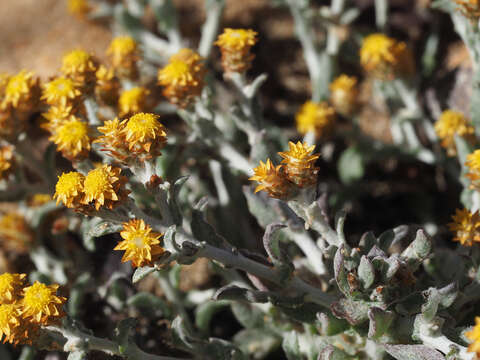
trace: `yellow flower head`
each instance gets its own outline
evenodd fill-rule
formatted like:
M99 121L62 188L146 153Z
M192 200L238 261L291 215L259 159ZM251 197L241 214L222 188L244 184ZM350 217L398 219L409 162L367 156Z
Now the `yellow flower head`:
M311 132L315 133L316 137L319 138L328 133L330 130L336 117L335 114L335 110L325 102L317 103L308 100L300 109L296 116L296 122L298 133L304 134Z
M480 0L453 0L460 6L458 10L466 17L472 20L478 20L480 17Z
M70 160L82 158L87 156L91 146L91 141L89 135L90 130L88 124L73 116L72 116L70 120L64 122L57 128L53 130L53 134L49 139L57 145L58 150L62 153L64 157Z
M120 175L121 169L117 167L113 167L109 165L105 165L90 171L85 178L83 188L84 196L81 202L86 205L94 204L95 209L98 210L103 206L111 209L116 205L125 199L128 193L124 188L126 182L126 178Z
M94 83L96 78L97 65L95 60L92 55L82 50L74 50L64 55L62 62L62 66L61 70L65 76L72 78L73 80L82 85Z
M29 320L34 323L45 325L49 325L65 315L62 309L63 305L67 299L56 295L59 285L55 284L51 285L46 285L36 281L34 284L23 289L23 298L21 301L22 308L21 309L22 317Z
M17 330L20 325L21 321L20 314L20 309L18 304L8 303L2 303L0 306L0 340L4 339L3 342L16 343L16 335L20 335Z
M279 155L283 158L282 163L284 166L284 171L288 180L300 187L307 187L316 184L317 180L317 173L319 169L315 165L316 160L319 158L319 154L312 155L315 148L315 145L309 145L306 143L297 142L297 144L289 141L289 151L285 152L279 152Z
M250 29L236 29L226 28L223 33L219 35L215 45L219 46L222 53L222 66L225 72L225 73L238 72L242 73L249 69L254 58L254 55L250 53L251 48L255 45L258 40L257 37L258 33Z
M58 106L59 105L66 107L67 105L75 103L80 97L81 93L78 88L78 86L72 79L63 77L59 77L45 84L42 98L49 104Z
M200 95L204 86L205 68L203 62L203 58L191 49L181 49L178 53L174 55L169 59L169 63L158 72L158 84L164 87L163 95L171 102L181 107L186 107L192 103L193 99Z
M121 36L113 39L111 42L107 51L107 54L110 58L113 67L117 72L120 77L126 77L131 78L135 76L137 72L136 65L139 58L139 54L138 47L136 41L132 37L128 36Z
M389 79L398 75L410 75L413 71L413 60L412 55L404 42L400 42L383 34L377 33L367 36L364 40L360 52L360 60L361 64L365 70L373 75L382 79Z
M465 332L465 336L470 340L472 341L468 348L468 352L473 352L477 354L477 356L480 356L480 317L475 317L475 325L471 331Z
M357 105L359 93L357 86L358 81L356 77L342 74L333 81L330 85L330 100L333 106L337 112L343 115L347 116L351 115L354 111Z
M70 172L68 173L63 173L58 179L56 186L56 190L53 198L56 199L57 204L61 202L68 208L72 208L77 207L80 203L81 198L83 191L83 185L85 178L81 173L77 172Z
M135 87L121 93L118 103L119 111L121 116L131 115L145 110L146 99L148 94L150 93L148 90L142 87Z
M441 145L447 149L448 154L452 156L456 154L455 139L455 135L469 138L473 136L474 132L474 128L466 117L462 113L451 110L445 110L436 122L434 126L437 135L441 140Z
M82 18L91 11L91 7L90 6L86 0L68 0L68 10L71 14L79 17Z
M480 242L480 216L478 212L472 213L467 209L463 209L461 210L457 209L455 214L452 217L453 222L448 224L449 230L453 232L454 236L453 241L459 242L463 245L468 246L472 246L473 242Z
M128 150L128 144L125 138L124 130L127 120L122 121L120 122L117 117L113 120L108 120L104 122L103 126L98 127L97 130L104 135L97 138L94 142L99 143L103 145L103 150L108 152L118 160L122 162L126 160L129 157L130 153Z
M0 179L6 179L11 172L14 163L13 150L11 146L1 146L0 149Z
M249 180L258 182L260 184L255 188L255 193L262 190L267 192L270 197L281 199L288 198L292 193L292 184L288 182L283 171L283 166L281 165L275 166L270 159L267 159L266 163L260 162L259 166L253 169L254 171L254 176L250 177Z
M24 279L25 281L26 274L20 274L4 273L0 275L0 304L11 304L19 299L21 290L24 284Z
M23 70L16 75L9 77L4 90L4 97L1 106L4 109L10 106L17 108L20 106L23 110L28 108L30 110L34 102L38 100L39 92L39 84L38 79L34 78L34 73Z
M29 206L36 207L38 207L44 205L49 202L53 200L51 195L50 194L42 193L35 193L29 200Z
M41 127L51 133L52 133L60 126L68 120L70 120L73 116L73 106L68 106L57 105L49 107L47 112L43 113L42 115L47 121L42 122L39 127Z
M34 237L31 229L24 217L16 212L9 212L0 217L0 244L2 248L17 253L24 253L31 247Z
M154 152L151 156L155 156L159 155L159 150L163 147L166 142L166 132L164 127L158 120L159 116L151 113L139 113L129 118L123 130L130 151L141 153L149 153Z
M113 250L123 250L125 252L122 258L122 262L132 261L132 267L140 267L148 265L152 265L155 260L166 251L160 246L160 237L164 234L153 232L150 226L145 224L144 220L135 219L123 224L123 230L120 234L123 239Z

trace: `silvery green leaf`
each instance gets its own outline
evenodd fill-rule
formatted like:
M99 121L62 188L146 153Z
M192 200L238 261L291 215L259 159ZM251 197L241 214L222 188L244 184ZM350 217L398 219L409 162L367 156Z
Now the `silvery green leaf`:
M141 267L136 269L133 275L132 279L132 283L136 283L144 278L148 275L157 270L155 267L154 267L144 266L146 267Z
M358 325L368 320L368 311L370 307L367 303L360 301L356 301L349 299L341 299L336 302L332 304L331 309L333 314L339 318L347 320L350 324L354 325Z
M401 257L407 260L407 262L411 271L417 270L422 261L427 258L431 251L432 247L432 241L429 235L420 229L417 233L416 237L412 243L402 252Z
M208 333L209 328L212 317L218 312L222 310L227 306L230 305L230 301L208 301L199 305L195 310L195 325L200 331L204 333Z
M282 347L286 355L288 360L296 360L301 358L302 356L299 345L298 335L295 331L291 331L283 335Z
M269 301L269 295L265 292L257 291L239 287L234 285L227 285L217 290L217 291L213 297L216 300L227 300L244 301L258 303L265 303Z
M339 238L341 243L345 243L344 226L347 214L345 211L338 211L335 217L335 229Z
M70 352L67 358L67 360L88 360L87 353L86 351L73 351L75 352Z
M177 29L178 25L177 13L174 5L171 0L150 0L150 4L154 12L158 27L161 32L166 33L173 29Z
M377 241L375 236L373 232L370 231L365 233L361 237L359 245L363 248L364 251L368 253L373 246L377 244Z
M344 265L344 245L337 249L334 260L334 267L335 279L340 290L345 296L350 296L350 287L348 283L347 277Z
M330 314L322 313L317 313L317 318L320 324L321 333L327 336L333 336L343 332L349 328L348 322L343 319L339 319L335 317Z
M239 301L231 302L231 309L233 313L238 321L243 327L248 328L262 327L264 324L264 313L255 305Z
M356 146L352 146L348 148L341 154L337 167L341 181L346 184L350 184L362 178L365 172L364 165L364 159L359 150Z
M189 176L183 176L176 180L174 184L169 188L167 200L173 219L175 224L179 226L182 224L182 213L180 207L178 203L178 196L181 189L184 184L188 180Z
M368 338L379 338L388 330L392 323L395 317L394 313L390 311L385 311L377 307L373 307L368 310L368 316L370 321L369 324Z
M80 231L82 236L83 244L87 250L91 251L95 251L96 248L95 243L95 237L90 235L91 230L101 223L104 223L102 219L98 217L95 217L90 220L84 220L81 224L81 226Z
M383 250L387 252L395 238L395 232L391 229L384 231L378 238L377 240L378 246Z
M274 223L278 221L278 216L271 206L271 202L265 197L258 195L253 194L252 190L247 186L243 186L243 192L246 198L249 210L251 214L255 216L260 226L266 228L269 224Z
M190 333L185 325L184 320L178 315L173 321L171 325L174 344L186 350L186 351L193 352L199 346L198 341L196 341Z
M203 213L198 210L194 209L192 211L192 220L191 224L192 232L195 238L206 243L217 247L221 247L225 245L226 240L218 234L215 230L212 225L205 221Z
M443 288L439 289L434 288L430 288L424 292L424 296L427 298L427 302L422 306L422 314L425 320L432 320L435 316L440 306L446 308L450 306L454 301L458 294L458 286L456 282L448 285Z
M29 346L23 346L22 349L21 353L18 359L19 360L34 360L36 351L35 350L33 347ZM1 359L3 360L3 358Z
M167 318L171 316L171 311L169 307L164 300L150 293L144 292L140 292L130 297L127 301L127 305L132 306L149 314L156 316L161 316Z
M87 236L94 238L103 236L108 234L115 233L119 232L122 228L122 225L118 224L115 224L107 221L103 221L96 224L89 229Z
M269 224L266 228L263 238L263 243L265 250L270 258L274 264L289 262L286 258L285 254L283 254L280 248L279 244L279 240L277 232L281 229L286 227L285 225L278 223Z
M361 283L364 289L368 289L374 283L375 279L375 270L372 264L368 258L364 255L361 258L359 267L358 268L358 276Z
M426 346L422 345L389 345L385 345L385 351L392 356L397 360L445 360L445 357L441 353L436 350Z
M237 333L234 337L233 341L244 353L250 355L251 359L263 359L271 352L281 344L281 337L274 333L274 332L264 328L262 329L245 329Z

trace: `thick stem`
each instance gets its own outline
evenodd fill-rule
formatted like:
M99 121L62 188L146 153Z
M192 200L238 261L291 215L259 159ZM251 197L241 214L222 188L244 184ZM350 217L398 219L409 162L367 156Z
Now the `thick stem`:
M221 16L225 5L225 0L206 0L206 10L207 18L202 28L202 33L199 45L198 51L201 56L208 58L210 54L214 41L217 35Z

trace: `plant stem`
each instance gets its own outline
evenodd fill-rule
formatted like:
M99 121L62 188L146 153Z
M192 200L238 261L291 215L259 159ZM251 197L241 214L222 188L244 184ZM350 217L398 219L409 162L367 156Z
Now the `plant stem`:
M208 58L210 54L216 35L217 37L218 29L222 12L225 5L225 0L206 0L206 10L207 18L202 28L202 32L198 50L199 54L203 57Z

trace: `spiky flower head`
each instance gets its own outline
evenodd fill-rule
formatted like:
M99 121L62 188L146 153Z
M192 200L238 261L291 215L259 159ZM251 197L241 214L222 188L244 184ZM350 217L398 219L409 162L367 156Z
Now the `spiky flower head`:
M126 178L120 175L121 169L117 167L113 167L109 165L102 165L102 166L90 171L85 178L83 186L84 197L83 195L82 203L86 205L93 205L97 211L102 207L105 207L111 209L127 198L128 193L125 189Z
M292 194L293 188L291 183L286 179L282 165L275 166L270 159L267 159L266 163L260 162L259 166L253 169L254 171L254 175L248 179L251 181L256 181L260 184L255 188L255 193L263 190L267 192L271 198L286 199Z
M46 120L40 124L40 128L41 127L51 133L54 133L57 128L66 122L74 117L73 113L74 113L73 107L69 105L65 106L61 105L55 105L48 108L47 112L42 113L42 117Z
M72 79L64 77L57 77L57 78L45 84L44 87L42 99L43 99L50 105L60 105L64 107L68 105L74 104L80 99L81 93L78 87L78 84L73 81Z
M219 35L215 45L219 46L222 54L222 66L225 73L237 72L242 73L249 69L255 56L251 53L251 49L256 43L258 41L256 32L251 29L239 29L225 28L223 33Z
M366 37L363 41L360 51L360 62L364 69L373 76L384 80L388 80L398 76L405 76L413 73L413 58L411 53L404 42L400 42L381 33L376 33Z
M118 103L119 111L120 116L122 117L135 114L145 110L146 100L147 96L150 92L143 87L134 87L130 89L123 91L120 96Z
M134 78L137 74L137 62L139 58L139 53L136 41L131 36L120 36L113 39L110 44L107 53L116 72L119 77Z
M0 217L0 246L9 251L16 253L25 253L30 249L34 239L32 231L24 216L16 212L8 212Z
M459 6L458 10L466 17L471 20L473 21L477 21L480 17L480 0L454 0Z
M13 148L10 146L0 146L0 179L6 179L11 172L12 172L14 163Z
M151 113L138 113L129 118L123 130L130 151L137 153L149 153L153 156L158 156L160 148L163 148L166 142L166 133L165 128L158 120L159 116Z
M0 341L2 338L4 343L8 342L14 344L21 342L23 343L22 339L18 330L21 324L22 320L20 316L20 306L15 303L0 303Z
M469 120L463 113L451 110L446 110L441 115L434 125L435 131L437 135L441 140L441 145L447 149L447 153L451 156L456 155L455 136L456 135L464 137L470 141L474 133L474 129Z
M306 143L296 142L298 143L289 142L289 150L285 152L279 152L279 155L283 158L282 163L284 166L284 172L288 180L300 187L307 187L316 184L317 180L317 173L319 168L315 166L315 162L319 158L320 154L312 154L315 148L315 145L309 145Z
M480 317L475 317L475 325L472 330L465 332L465 337L472 341L472 342L468 347L468 352L471 352L476 353L477 357L480 356Z
M95 84L97 67L97 60L89 53L83 50L78 49L69 52L65 54L62 60L62 66L61 70L65 76L71 78L80 85L84 89L89 89Z
M202 57L191 49L180 49L180 51L169 59L169 63L158 72L158 84L164 87L163 94L171 103L183 108L191 104L195 98L200 95L204 86L205 68Z
M120 234L123 239L113 250L123 250L125 252L122 258L122 262L132 261L132 267L140 267L150 265L162 254L166 251L160 246L160 239L163 234L154 232L150 226L140 219L134 219L123 224L123 230Z
M126 142L124 130L127 120L121 121L117 118L113 120L108 120L104 122L103 126L98 127L97 130L103 135L94 140L94 143L99 143L103 145L102 151L109 152L111 156L115 157L119 162L124 162L132 155L128 149L128 143Z
M62 308L63 305L67 299L56 295L59 285L56 284L48 285L36 281L34 284L23 289L23 297L21 301L22 306L21 311L22 317L34 323L45 325L48 325L54 323L64 315Z
M345 116L351 115L355 110L357 106L359 93L357 86L358 79L354 76L349 76L345 74L342 74L333 81L330 85L330 100L333 106L337 112Z
M64 173L59 177L56 185L56 189L55 193L53 197L56 201L57 204L61 202L68 208L74 208L79 206L83 191L83 185L85 178L81 173L77 172L67 172L69 173Z
M22 288L25 280L26 274L4 273L0 275L0 304L9 304L13 303L19 299Z
M4 89L4 97L0 107L6 110L9 106L24 111L31 111L38 101L40 93L39 81L34 76L34 72L27 72L26 70L22 70L17 74L8 78L8 80Z
M85 158L90 150L91 144L91 140L89 135L90 131L88 124L72 115L71 118L63 123L55 129L53 129L53 135L48 139L57 145L57 149L61 152L64 157L70 160Z
M309 132L313 132L317 138L319 138L329 133L336 118L334 108L329 105L328 103L324 102L317 103L312 101L307 101L300 109L296 116L296 124L298 132L302 134L306 134Z
M91 10L91 8L87 0L68 0L67 6L70 14L77 16L81 18L85 17Z
M480 191L480 149L476 149L472 154L467 155L465 164L469 170L465 176L471 180L470 188L475 190Z
M456 213L452 217L453 222L448 224L449 230L453 232L454 236L453 241L459 242L465 246L472 246L473 242L480 242L480 216L478 211L473 213L466 209L461 209L463 210L456 209Z

